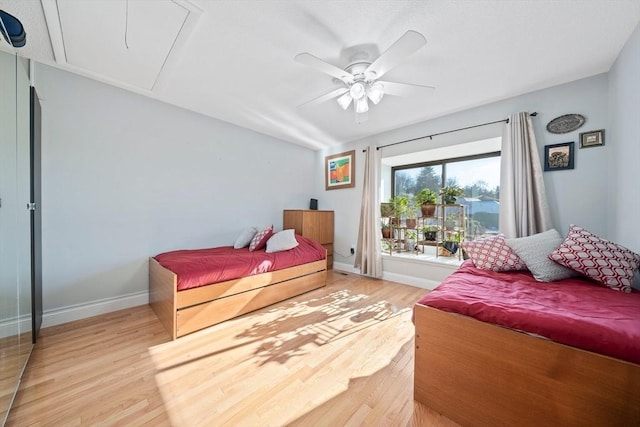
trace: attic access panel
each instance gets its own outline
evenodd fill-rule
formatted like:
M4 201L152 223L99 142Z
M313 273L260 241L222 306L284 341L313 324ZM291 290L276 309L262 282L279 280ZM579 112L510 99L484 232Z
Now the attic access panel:
M152 1L100 0L85 1L73 0L56 0L57 8L67 64L92 74L147 90L151 90L159 76L177 38L190 11L171 0L156 0Z

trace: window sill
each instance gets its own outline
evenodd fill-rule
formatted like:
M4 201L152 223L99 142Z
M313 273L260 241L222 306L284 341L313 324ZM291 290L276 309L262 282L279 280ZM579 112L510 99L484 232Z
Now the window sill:
M436 256L434 247L429 247L425 248L425 253L420 252L416 253L402 252L394 252L392 255L387 252L382 252L382 258L392 260L394 259L413 262L430 264L445 265L457 268L465 260L459 259L457 255L452 257L442 256Z

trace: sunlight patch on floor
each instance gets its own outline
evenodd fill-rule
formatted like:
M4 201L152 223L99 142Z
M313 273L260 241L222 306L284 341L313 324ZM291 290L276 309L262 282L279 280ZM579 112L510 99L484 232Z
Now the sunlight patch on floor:
M149 349L149 353L157 369L155 380L165 402L165 407L173 425L191 425L212 422L217 424L230 423L285 424L302 416L348 390L354 379L367 377L388 368L391 361L404 345L413 339L410 308L399 308L385 300L369 300L368 295L341 289L306 300L291 302L261 310L259 314L249 315L256 322L238 322L230 321ZM370 331L371 326L384 327L390 331L379 338L380 331ZM204 419L193 420L193 412L206 415ZM287 408L280 408L276 402L289 401ZM370 332L373 340L361 340ZM344 340L351 340L346 349Z

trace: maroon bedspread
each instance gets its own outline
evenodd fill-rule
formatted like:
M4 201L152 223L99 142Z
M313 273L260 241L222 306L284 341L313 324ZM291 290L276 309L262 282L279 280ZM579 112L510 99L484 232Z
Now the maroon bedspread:
M482 321L540 335L560 343L640 364L640 292L635 291L629 294L614 291L585 279L574 278L551 282L538 282L527 272L498 273L475 268L472 262L468 260L455 272L434 290L421 299L418 303L447 311L466 315Z
M266 253L264 249L251 252L247 248L235 249L231 246L192 250L180 250L160 254L154 257L161 265L175 273L178 278L178 291L267 272L279 270L315 261L326 259L326 250L322 245L302 236L295 235L299 245L291 250L273 253Z

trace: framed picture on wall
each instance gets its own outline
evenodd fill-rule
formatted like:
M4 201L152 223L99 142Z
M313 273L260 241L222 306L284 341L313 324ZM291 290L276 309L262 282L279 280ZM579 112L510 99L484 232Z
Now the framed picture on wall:
M574 142L569 142L565 143L555 144L545 146L545 150L544 171L550 171L574 169Z
M330 190L337 189L355 187L355 150L341 153L325 157L325 176L326 190Z
M580 148L596 147L604 145L604 129L598 130L580 133Z

